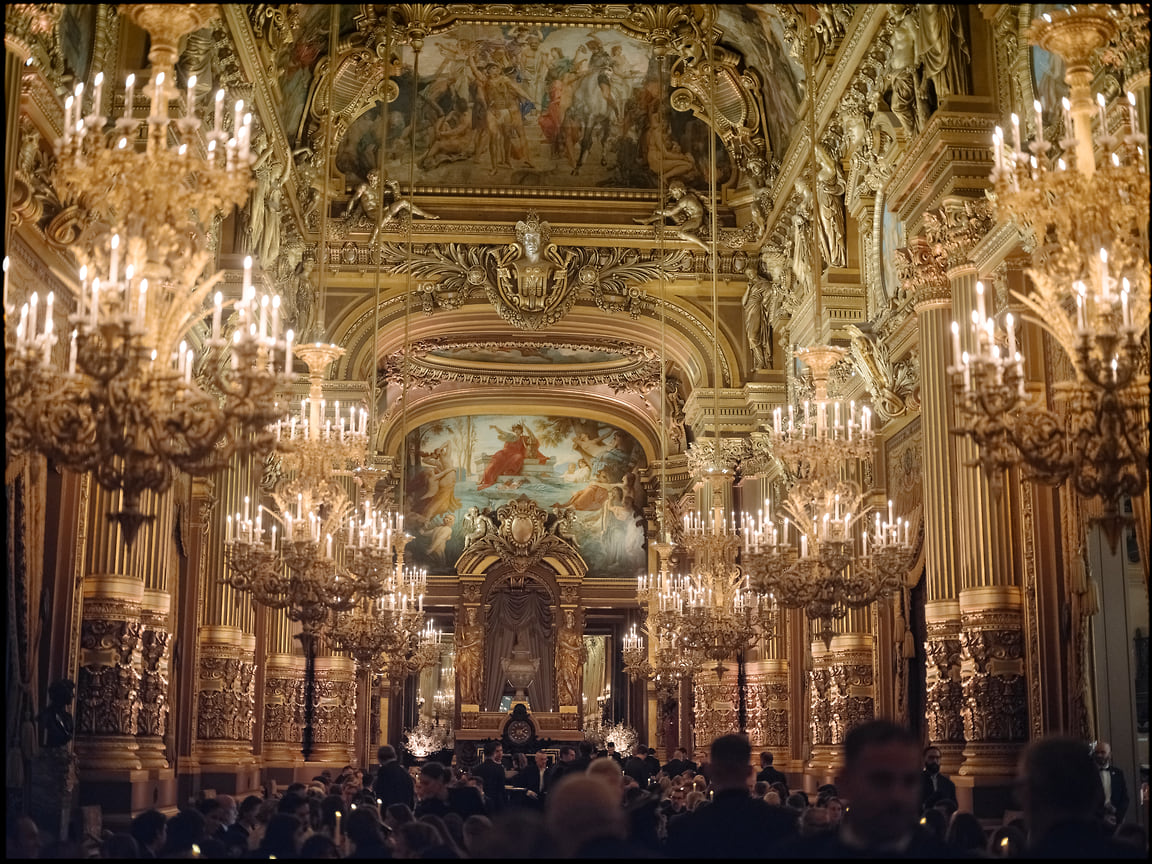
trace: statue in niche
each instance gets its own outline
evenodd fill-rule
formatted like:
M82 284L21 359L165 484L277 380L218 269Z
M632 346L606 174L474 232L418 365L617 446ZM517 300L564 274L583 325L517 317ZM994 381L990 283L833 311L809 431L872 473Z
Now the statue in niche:
M283 208L282 199L283 186L290 169L288 164L280 165L273 160L274 149L268 140L267 134L262 129L256 137L255 148L258 154L253 170L256 177L256 184L251 194L248 225L250 240L249 250L262 267L269 270L275 266L279 256L281 245L281 217Z
M668 186L669 206L656 210L651 216L635 219L635 223L649 225L659 223L664 226L666 220L671 220L676 227L669 232L672 236L697 246L707 253L709 246L695 234L703 226L706 210L703 202L696 193L688 189L681 180L673 180Z
M890 14L903 16L893 31L890 56L883 90L891 90L890 107L910 136L915 136L927 121L928 109L917 55L919 35L914 14L904 12L903 7L892 5Z
M583 627L579 608L569 608L564 610L563 624L558 628L556 654L556 688L558 704L564 706L581 706L581 672L587 656L583 640Z
M920 82L923 100L927 101L927 82L931 81L935 90L937 103L946 96L966 93L971 55L964 34L960 8L953 5L924 4L916 7L919 29L919 50L916 61L923 66Z
M47 748L64 748L74 737L74 720L69 708L74 700L75 686L70 679L61 679L52 683L48 689L48 703L37 717L41 732L41 746Z
M464 612L463 619L458 626L456 636L456 680L461 703L465 705L477 705L481 702L482 680L482 654L483 626L477 621L478 607L468 606Z
M428 213L413 203L410 198L402 198L400 192L400 185L398 181L384 178L378 169L373 169L368 172L366 181L358 186L349 204L345 219L347 227L351 228L356 219L358 205L361 213L376 226L369 241L370 246L375 246L382 226L398 218L400 213L407 210L411 216L432 219L440 219L438 215Z
M813 263L811 259L810 236L813 229L811 218L812 197L807 183L799 178L796 182L796 190L801 200L792 216L793 231L792 242L791 269L797 285L801 289L801 293L810 290L813 284Z
M745 335L752 354L754 370L770 368L772 352L772 335L769 320L769 309L771 297L771 282L753 270L747 274L748 284L741 301L742 305Z
M822 256L829 267L843 267L847 266L847 255L845 231L845 211L844 196L846 188L843 172L839 163L821 142L816 142L815 153L818 170L816 181L816 191L820 222L820 243Z

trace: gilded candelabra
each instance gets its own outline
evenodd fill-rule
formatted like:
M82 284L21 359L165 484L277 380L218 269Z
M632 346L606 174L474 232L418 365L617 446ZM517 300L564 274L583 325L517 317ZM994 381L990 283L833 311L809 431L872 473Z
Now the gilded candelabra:
M804 403L803 418L798 418L790 405L786 424L781 409L776 409L767 442L790 482L780 524L769 500L756 514L742 514L742 560L749 584L786 608L802 608L809 619L819 623L819 634L829 644L835 621L844 617L849 609L863 607L899 588L911 560L912 540L909 523L896 515L889 500L886 521L875 511L871 527L863 488L852 478L861 472L848 469L871 456L874 439L869 408L828 398L827 385L830 369L846 355L844 349L832 346L816 346L796 350L812 371L815 399Z
M138 510L141 492L167 490L177 470L204 476L225 466L235 452L268 453L275 443L269 427L282 412L275 396L289 381L282 372L290 362L292 333L279 334L279 298L256 297L248 268L231 341L221 338L221 295L217 292L211 337L204 342L193 332L209 311L206 301L222 274L202 278L213 257L204 226L244 201L251 184L250 117L237 102L233 137L225 134L221 120L224 92L216 93L217 120L203 147L190 79L182 119L169 118L169 102L178 99L173 68L179 36L204 24L212 7L128 6L126 12L151 33L148 133L143 152L135 147L139 120L133 114L135 78L128 75L125 114L110 126L100 113L104 76L97 74L86 115L83 83L66 99L64 135L57 142L52 181L63 203L79 207L83 227L71 248L79 268L79 305L69 320L67 360L55 354L54 295L30 297L13 332L6 327L6 440L10 452L38 451L68 470L91 472L102 487L123 492L121 509L112 515L130 545L146 516ZM11 312L5 295L6 324Z
M999 322L986 314L983 286L977 285L977 306L971 322L953 323L953 385L962 413L962 431L979 446L981 465L996 484L1005 470L1018 465L1029 479L1053 486L1069 481L1080 496L1100 499L1105 508L1102 523L1114 547L1124 523L1119 507L1123 497L1141 494L1148 482L1149 184L1145 136L1139 131L1134 93L1119 101L1125 120L1113 131L1104 94L1091 98L1091 56L1116 30L1111 11L1101 6L1081 6L1047 13L1028 30L1031 41L1063 57L1071 96L1062 101L1065 137L1057 142L1044 140L1041 103L1035 102L1037 135L1024 149L1018 115L1012 114L1009 141L999 126L994 136L996 218L1011 221L1035 235L1036 249L1030 269L1031 291L1012 294L1027 309L1023 317L1045 329L1066 354L1075 378L1052 386L1055 410L1049 410L1026 393L1023 355L1016 350L1016 320L1004 311Z

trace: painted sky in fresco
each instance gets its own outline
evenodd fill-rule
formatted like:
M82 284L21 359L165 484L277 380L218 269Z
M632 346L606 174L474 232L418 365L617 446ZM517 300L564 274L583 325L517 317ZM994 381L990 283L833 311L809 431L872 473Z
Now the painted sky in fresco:
M451 572L468 532L466 517L470 507L492 510L524 494L550 512L554 505L573 509L576 517L573 529L579 551L589 566L589 576L632 578L645 570L644 530L639 526L643 493L636 472L645 463L641 446L626 432L603 422L569 417L502 415L472 415L424 424L408 435L405 505L407 532L416 538L408 545L407 560L434 573Z

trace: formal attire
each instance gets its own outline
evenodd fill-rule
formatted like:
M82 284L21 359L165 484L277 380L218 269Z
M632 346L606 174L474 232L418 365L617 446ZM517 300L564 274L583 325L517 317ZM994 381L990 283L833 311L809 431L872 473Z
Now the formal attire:
M469 785L449 786L448 793L448 805L451 812L455 812L464 820L473 815L486 815L487 811L481 791Z
M1117 824L1122 822L1129 803L1125 779L1123 772L1114 766L1110 765L1099 772L1104 792L1104 804L1111 804L1115 811Z
M774 768L775 767L770 765L761 769L756 778L757 782L765 782L771 785L778 782L788 786L786 775Z
M668 824L667 839L668 855L684 858L708 859L763 857L777 845L795 835L797 828L795 818L785 811L754 798L744 788L715 792L712 801L674 819Z
M643 758L648 768L649 777L654 777L660 772L661 768L660 761L650 753Z
M774 850L778 858L815 859L857 859L861 858L892 859L952 859L970 857L949 847L928 831L915 829L900 839L879 844L870 844L854 834L849 826L842 826L838 831L790 840Z
M922 786L921 801L922 807L931 807L938 801L946 799L956 801L956 788L953 782L946 776L940 773L932 774L923 770L922 775Z
M390 760L378 769L373 789L377 797L381 802L381 812L385 811L388 806L398 803L404 804L413 809L415 804L414 782L407 770L396 760Z
M522 787L536 794L538 802L543 799L548 778L547 768L542 772L534 762L516 774L513 785Z
M507 802L505 787L507 780L503 766L487 758L484 762L472 769L472 775L481 779L484 789L484 794L490 814L494 814L503 810Z
M643 789L647 787L648 782L651 776L650 767L644 758L634 755L628 758L624 763L623 768L623 773L635 780L638 785Z

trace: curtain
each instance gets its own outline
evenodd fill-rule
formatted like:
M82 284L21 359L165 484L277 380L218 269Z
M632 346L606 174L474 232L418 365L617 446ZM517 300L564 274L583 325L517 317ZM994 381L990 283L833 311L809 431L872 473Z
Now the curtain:
M511 657L513 644L519 636L519 645L529 651L529 658L539 658L539 670L528 692L530 707L536 712L550 712L554 710L554 638L553 614L546 596L538 591L509 589L496 592L492 595L485 624L485 710L498 711L507 681L501 670L501 660Z

